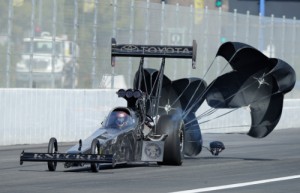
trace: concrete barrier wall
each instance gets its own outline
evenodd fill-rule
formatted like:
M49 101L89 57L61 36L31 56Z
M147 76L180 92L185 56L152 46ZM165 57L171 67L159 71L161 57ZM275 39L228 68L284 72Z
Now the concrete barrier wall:
M2 89L0 92L0 145L22 144L47 143L50 137L55 137L60 141L76 141L87 136L100 127L101 123L111 108L116 105L125 105L124 101L115 94L116 90L88 90L38 89Z
M91 89L85 90L43 89L0 89L0 145L26 144L47 143L50 137L56 137L60 142L75 141L88 136L99 127L107 114L113 107L126 105L125 100L117 97L116 90L104 89L93 90ZM228 112L223 110L219 110L206 118L199 121L212 120L200 125L203 133L212 132L247 132L251 122L249 108L242 108L218 118L218 116ZM300 100L296 99L288 100L284 101L284 107L282 117L276 129L291 128L300 126L300 120L298 117L300 110ZM198 116L210 108L205 105L203 105L197 113Z

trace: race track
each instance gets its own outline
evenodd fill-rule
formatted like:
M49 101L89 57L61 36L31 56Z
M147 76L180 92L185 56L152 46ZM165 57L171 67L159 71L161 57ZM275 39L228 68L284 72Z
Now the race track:
M151 193L155 192L160 193L181 192L190 193L194 192L251 193L263 192L266 193L280 193L287 192L292 193L299 192L300 188L300 129L285 129L275 131L264 139L254 139L242 134L204 134L205 145L214 140L222 140L227 148L217 157L212 156L208 151L204 150L198 157L185 159L184 163L181 167L173 166L159 166L155 164L149 165L141 164L114 168L106 167L98 173L91 173L88 167L73 169L65 169L62 164L59 165L56 172L48 172L46 163L33 163L27 162L20 166L19 163L19 155L23 149L31 151L42 152L46 152L46 144L38 145L10 146L0 147L0 193L72 193L77 192L100 193ZM60 152L63 152L70 144L60 144Z

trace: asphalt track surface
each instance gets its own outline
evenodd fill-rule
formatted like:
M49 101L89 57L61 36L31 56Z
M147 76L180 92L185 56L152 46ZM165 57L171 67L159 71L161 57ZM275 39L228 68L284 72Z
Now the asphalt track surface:
M213 156L207 151L203 150L199 156L185 159L182 166L159 166L155 164L139 164L127 166L119 166L115 168L106 167L98 173L93 173L89 171L89 167L65 169L62 164L59 164L56 172L48 172L46 163L27 162L20 166L19 163L19 156L23 148L29 151L45 152L47 148L47 144L36 145L10 146L0 147L0 193L48 193L52 192L63 193L85 192L90 193L149 193L155 192L160 193L181 192L190 193L194 192L251 193L281 193L286 192L293 193L300 192L300 129L286 129L275 131L267 137L263 139L254 139L242 134L203 134L204 146L213 140L222 140L227 148L217 157ZM61 153L71 144L59 143Z

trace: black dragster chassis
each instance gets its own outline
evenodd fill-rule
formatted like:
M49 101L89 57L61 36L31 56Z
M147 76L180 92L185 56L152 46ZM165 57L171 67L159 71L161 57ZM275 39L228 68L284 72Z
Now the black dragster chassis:
M96 173L99 169L101 164L112 164L112 166L122 163L147 162L156 162L160 164L177 165L181 165L184 153L189 152L184 150L184 146L192 141L188 138L185 138L185 127L183 118L180 112L180 106L175 110L168 111L165 113L161 114L159 108L162 91L164 75L165 58L175 58L192 59L192 68L195 68L197 47L195 40L192 46L173 46L151 45L116 44L116 40L112 38L111 53L111 60L113 67L115 64L115 57L141 57L139 68L137 71L133 85L134 89L121 89L117 92L117 96L125 99L127 102L127 107L116 107L112 109L103 123L101 128L97 129L91 136L83 140L79 139L79 143L68 149L66 153L59 153L58 148L58 144L56 138L51 138L48 145L48 153L22 152L20 158L20 165L27 161L36 162L47 162L49 171L55 171L57 162L65 162L64 167L82 166L88 162L91 166L91 170ZM149 90L145 89L145 70L143 67L143 57L153 57L162 58L160 69L158 71L154 87ZM122 115L122 120L126 120L122 126L115 124L118 115ZM193 150L194 146L187 147L194 152L199 150Z

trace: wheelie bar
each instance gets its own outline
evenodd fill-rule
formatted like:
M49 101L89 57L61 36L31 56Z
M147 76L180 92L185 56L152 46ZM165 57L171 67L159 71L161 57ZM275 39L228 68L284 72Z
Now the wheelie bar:
M61 153L39 153L25 152L23 151L20 156L20 165L22 165L24 161L33 162L59 162L63 162L84 163L110 163L114 164L115 162L113 155L109 154L81 154Z

